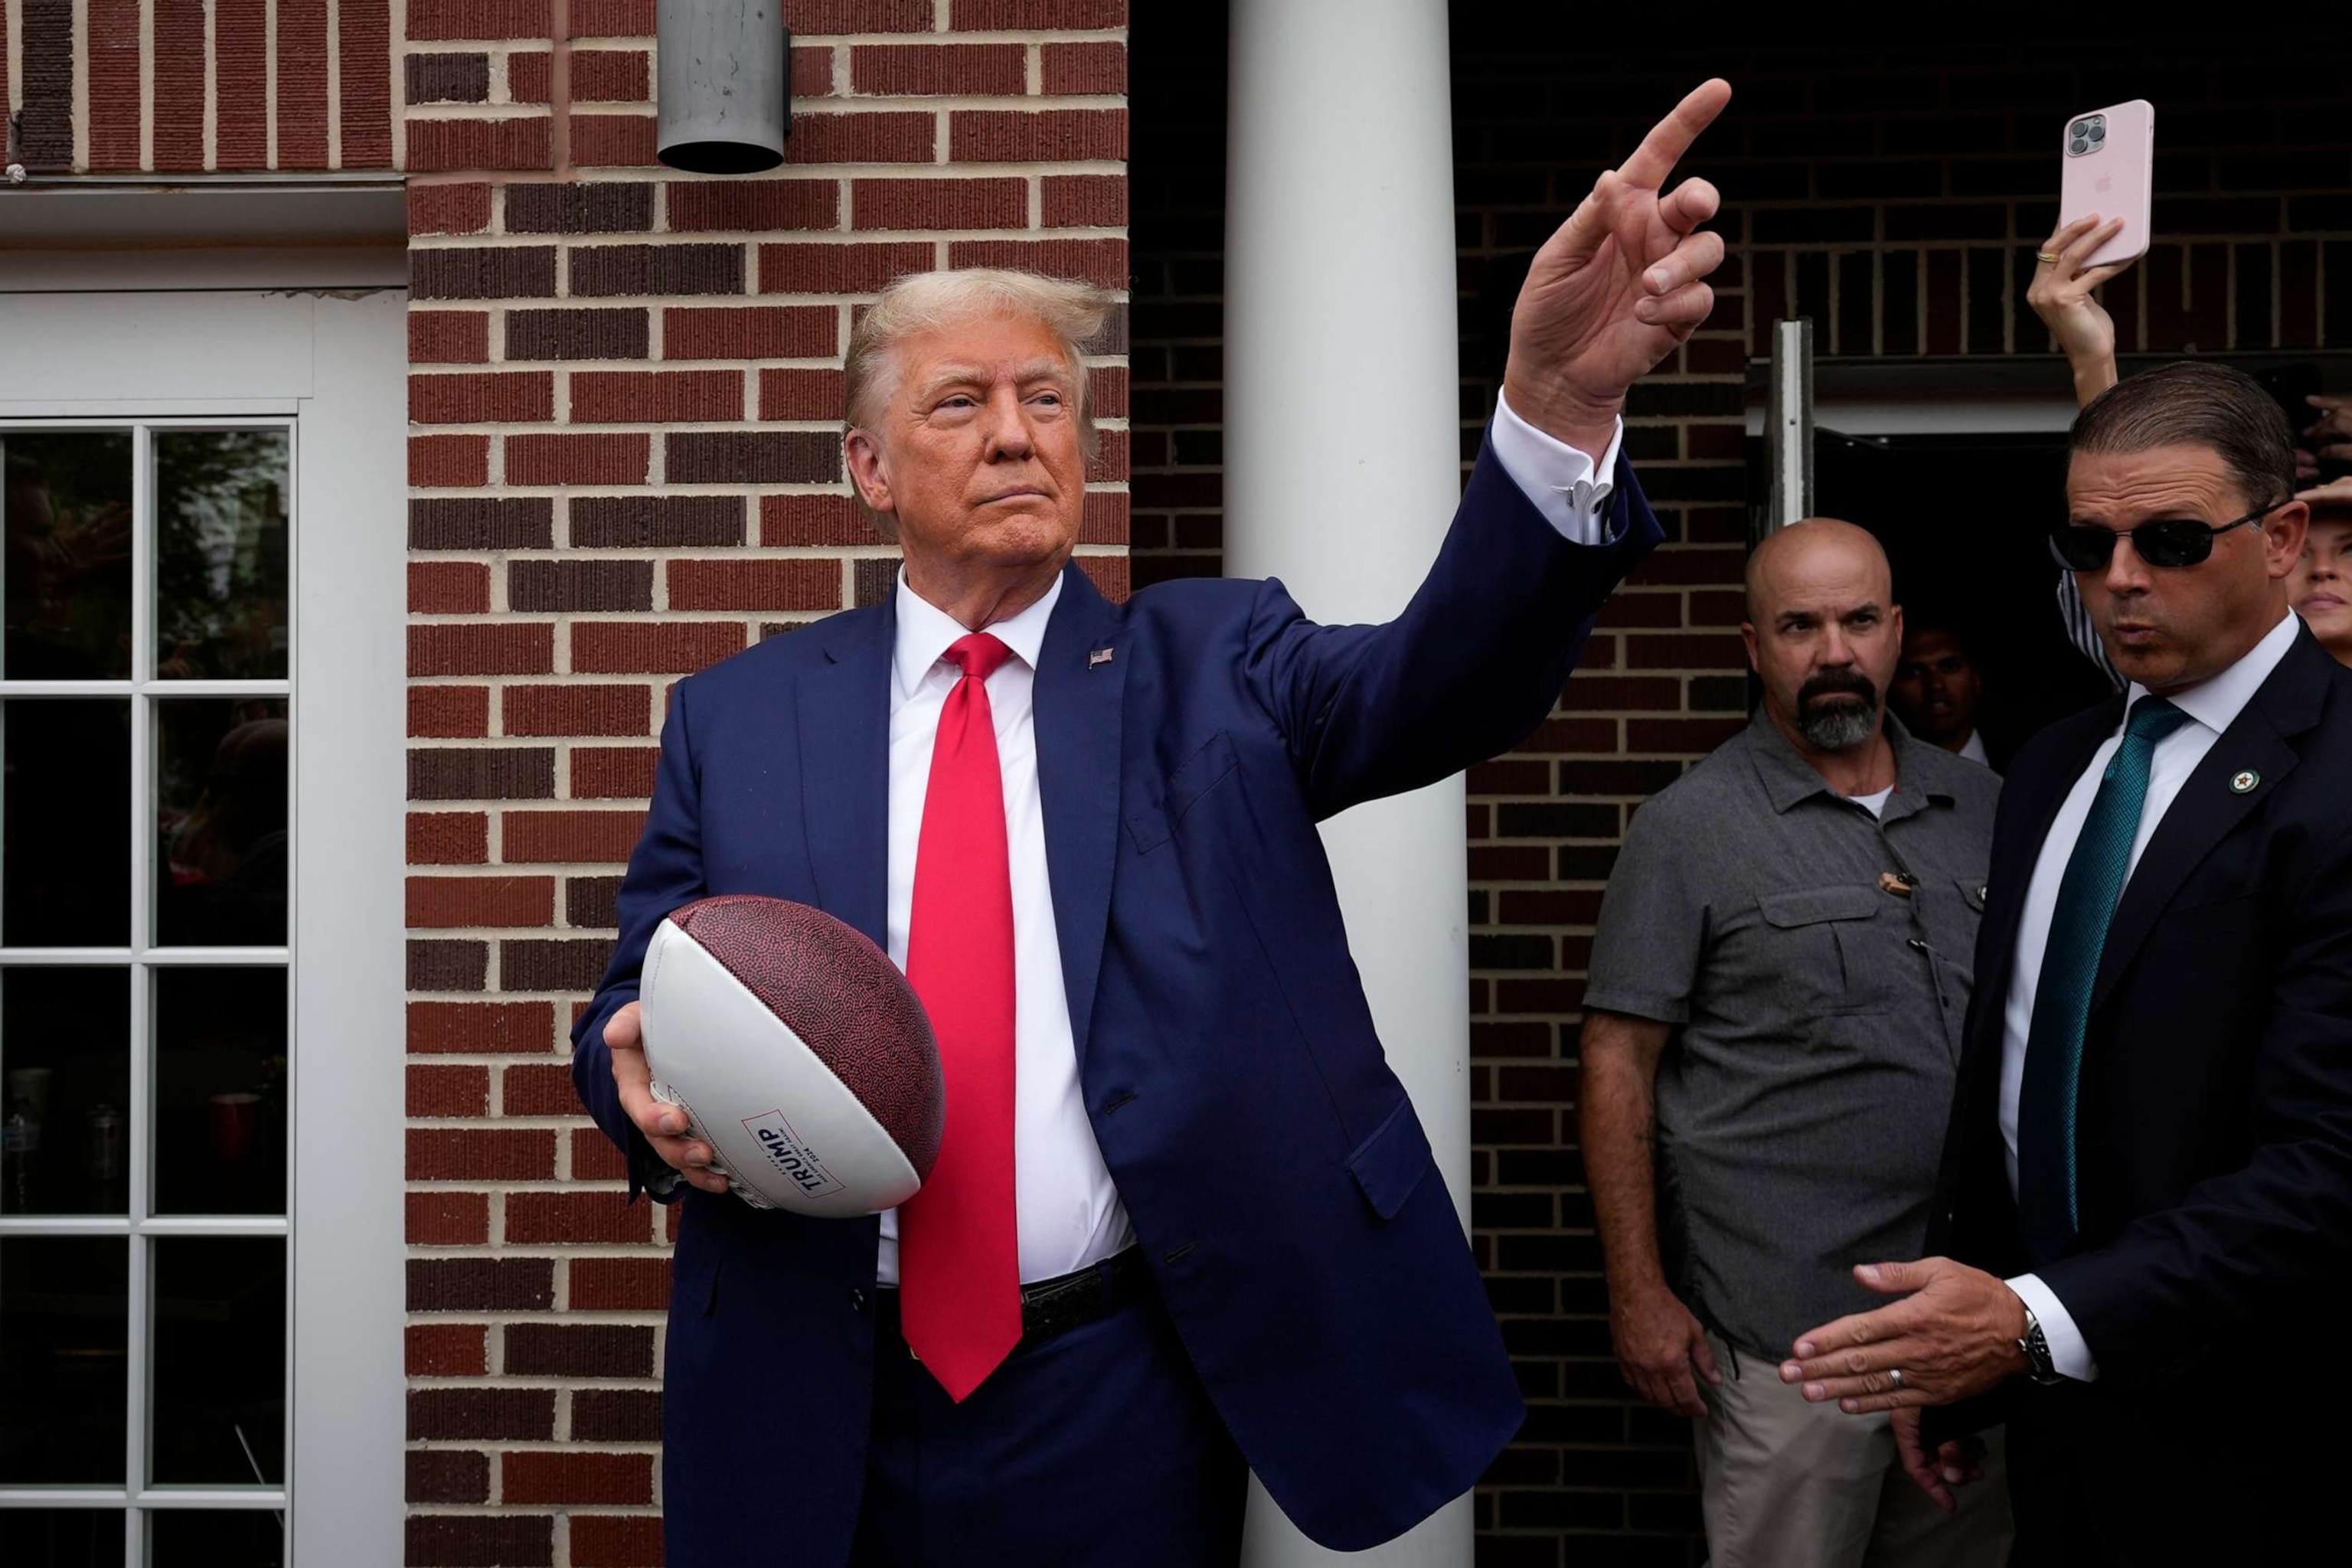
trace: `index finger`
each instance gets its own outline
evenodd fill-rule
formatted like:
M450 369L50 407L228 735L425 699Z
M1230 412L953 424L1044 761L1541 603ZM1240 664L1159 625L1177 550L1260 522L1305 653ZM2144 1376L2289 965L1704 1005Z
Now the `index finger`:
M1838 1349L1880 1343L1895 1337L1902 1331L1902 1321L1895 1316L1902 1311L1906 1302L1898 1302L1892 1306L1840 1319L1801 1336L1792 1348L1797 1358L1806 1361Z
M1633 155L1621 166L1620 174L1631 184L1651 189L1660 187L1700 133L1715 121L1730 100L1733 91L1727 82L1717 77L1702 83L1686 95L1675 109L1649 132Z

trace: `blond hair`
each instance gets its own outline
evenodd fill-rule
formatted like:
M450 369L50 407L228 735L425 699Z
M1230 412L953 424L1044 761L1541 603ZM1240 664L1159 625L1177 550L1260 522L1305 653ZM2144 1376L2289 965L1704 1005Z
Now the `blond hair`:
M1082 450L1091 459L1097 442L1082 347L1101 331L1114 304L1110 292L1085 282L1003 268L960 268L910 274L893 281L857 318L845 360L845 427L878 436L877 417L895 389L900 370L894 350L906 338L976 319L1012 317L1036 321L1053 333L1065 355L1076 390L1077 426ZM874 518L886 537L896 537L889 519Z

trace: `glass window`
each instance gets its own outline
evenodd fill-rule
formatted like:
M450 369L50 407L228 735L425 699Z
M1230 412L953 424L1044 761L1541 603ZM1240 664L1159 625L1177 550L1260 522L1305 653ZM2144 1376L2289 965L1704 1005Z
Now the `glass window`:
M206 428L193 422L0 429L5 468L5 647L0 649L0 1564L281 1568L285 1553L289 1316L289 918L294 433L286 421ZM195 1509L151 1489L185 1486L227 1492Z
M121 679L131 673L133 595L133 434L121 431L58 430L0 433L0 458L5 458L5 638L0 674L10 679L65 680Z
M124 1561L124 1524L121 1511L103 1509L74 1510L38 1509L10 1511L0 1520L11 1568L121 1568Z
M285 1552L283 1516L274 1511L169 1510L152 1512L148 1568L282 1568ZM120 1563L120 1543L110 1563Z
M289 731L283 699L206 699L156 701L155 889L156 941L163 945L278 945L286 941Z
M285 1242L276 1237L170 1237L152 1241L152 1409L151 1480L154 1484L278 1485L284 1482Z
M0 942L11 947L122 946L131 939L131 845L125 824L131 797L131 702L124 699L17 698L0 700Z
M0 1215L122 1214L126 1213L131 1022L129 973L120 967L0 968Z
M288 610L288 435L283 429L217 431L158 430L152 448L157 507L155 675L160 679L279 679L287 675L290 643Z
M128 1243L119 1237L0 1237L0 1485L123 1483L126 1450L128 1331Z
M286 1208L288 992L285 970L273 967L173 968L154 972L154 1116L153 1210L160 1214L283 1214Z

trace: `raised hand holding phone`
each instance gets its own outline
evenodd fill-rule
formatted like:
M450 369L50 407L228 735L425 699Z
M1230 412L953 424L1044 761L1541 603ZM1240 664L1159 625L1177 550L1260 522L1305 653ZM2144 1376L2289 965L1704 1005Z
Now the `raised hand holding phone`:
M2092 214L2063 223L2037 254L2037 268L2027 293L2027 302L2055 338L2073 372L2078 407L2118 380L2115 322L2093 291L2130 266L2129 260L2094 266L2089 259L2122 231L2126 219Z

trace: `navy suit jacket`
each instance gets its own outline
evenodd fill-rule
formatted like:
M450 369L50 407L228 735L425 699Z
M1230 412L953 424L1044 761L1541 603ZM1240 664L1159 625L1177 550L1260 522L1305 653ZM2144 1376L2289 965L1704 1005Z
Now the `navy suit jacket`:
M1380 626L1311 624L1276 581L1184 580L1110 604L1071 565L1034 672L1034 720L1050 882L1083 1090L1098 1142L1174 1326L1241 1451L1292 1520L1320 1543L1354 1550L1393 1537L1473 1485L1518 1427L1524 1409L1478 1273L1418 1118L1384 1058L1349 951L1317 822L1358 803L1428 784L1517 744L1552 708L1605 596L1661 537L1627 466L1616 469L1609 546L1570 544L1545 521L1489 452L1483 452L1433 570L1399 619ZM633 1195L656 1161L617 1106L604 1024L636 994L642 953L664 914L706 894L754 893L809 903L885 942L887 712L896 613L888 601L772 640L679 683L668 710L650 815L618 897L619 946L596 998L575 1026L574 1078L586 1108L630 1157ZM878 1221L811 1219L688 1190L675 1259L665 1391L667 1540L672 1568L740 1568L789 1540L797 1562L840 1563L852 1539L869 1419Z
M2352 1278L2352 673L2332 661L2306 629L2182 786L2126 886L2104 944L2084 1044L2076 1130L2082 1231L2064 1257L2036 1271L2065 1305L2098 1365L2098 1381L2042 1390L2015 1379L1990 1395L1929 1415L1931 1436L2011 1420L2037 1423L2074 1462L2066 1475L2011 1464L2021 1531L2058 1510L2090 1520L2117 1562L2283 1561L2256 1549L2267 1530L2280 1542L2338 1508L2334 1445L2308 1436L2316 1378L2329 1370ZM2008 1278L2031 1268L2010 1188L1998 1113L2005 1017L2026 894L2050 825L2098 747L2124 720L2122 694L2042 732L2014 760L2000 804L1959 1086L1928 1248Z

